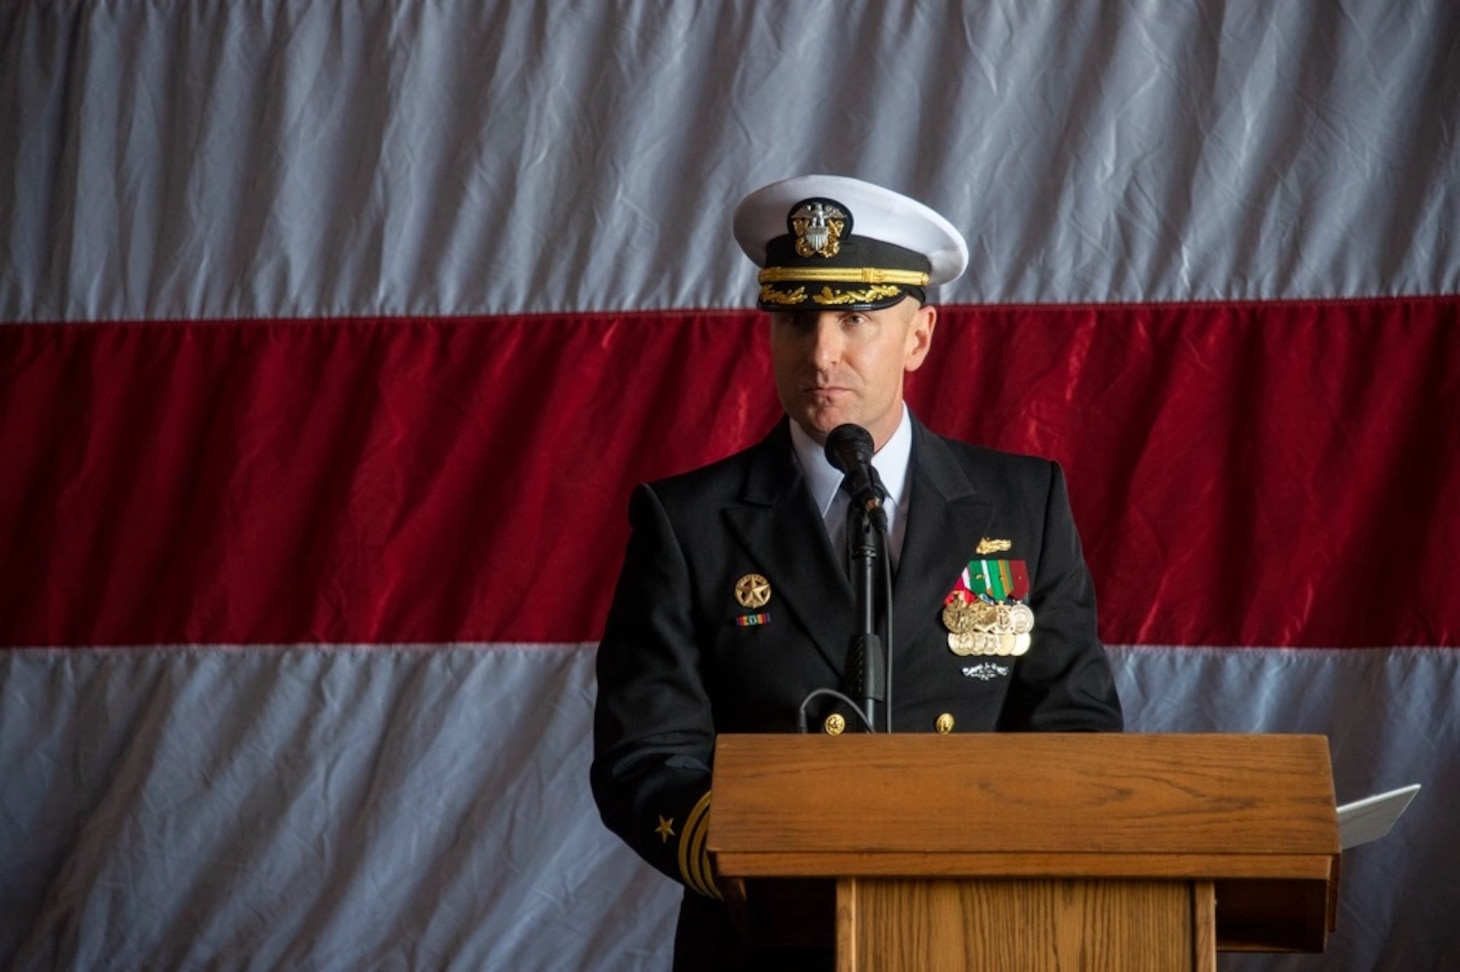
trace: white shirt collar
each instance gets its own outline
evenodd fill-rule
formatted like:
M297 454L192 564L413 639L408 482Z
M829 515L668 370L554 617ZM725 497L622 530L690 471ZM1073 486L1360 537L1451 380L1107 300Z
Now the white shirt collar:
M826 459L823 447L812 439L795 421L790 420L790 429L794 451L807 481L807 485L820 513L826 518L836 497L844 475ZM910 414L904 403L899 424L893 435L873 457L872 462L888 493L889 505L897 510L906 509L906 476L911 454L912 432Z

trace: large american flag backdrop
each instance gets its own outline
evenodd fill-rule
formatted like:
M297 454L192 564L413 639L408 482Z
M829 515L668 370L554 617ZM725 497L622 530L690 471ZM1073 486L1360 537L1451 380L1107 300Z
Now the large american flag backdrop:
M1426 788L1389 838L1344 854L1338 929L1323 957L1223 957L1224 969L1424 969L1459 966L1460 578L1460 8L1452 3L698 3L661 0L383 3L13 3L0 10L0 966L43 968L664 968L678 891L602 830L586 788L595 643L622 551L630 486L722 456L759 438L777 417L751 268L729 237L729 209L750 188L798 172L855 174L927 200L968 235L972 268L944 293L933 358L909 389L913 408L934 430L1064 463L1132 731L1321 732L1330 738L1339 801L1414 781Z

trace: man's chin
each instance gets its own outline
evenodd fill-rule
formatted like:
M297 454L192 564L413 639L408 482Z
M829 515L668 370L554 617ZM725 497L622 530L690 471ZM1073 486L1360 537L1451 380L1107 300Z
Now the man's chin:
M806 415L798 416L795 420L804 432L819 444L824 444L829 433L835 428L852 420L840 415L834 415L822 412L818 412L813 415Z

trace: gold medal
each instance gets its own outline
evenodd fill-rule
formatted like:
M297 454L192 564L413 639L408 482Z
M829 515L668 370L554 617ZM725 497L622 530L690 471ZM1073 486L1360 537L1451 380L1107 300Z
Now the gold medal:
M767 604L771 597L771 586L764 576L754 573L743 575L736 583L734 589L734 595L737 601L742 607L750 609L760 608Z
M975 632L951 632L948 636L948 644L953 653L960 656L968 656L976 653L976 644L975 640L979 635Z
M1034 615L1031 609L1022 603L1017 603L1010 606L1010 619L1011 629L1017 634L1026 634L1031 631L1034 625Z
M960 601L955 601L943 607L942 618L945 627L951 632L957 634L970 633L976 629L977 621L977 613L973 606Z
M965 633L974 629L972 610L973 597L968 591L954 590L945 597L941 617L945 628L954 633Z
M1012 654L1020 657L1029 651L1032 641L1031 634L1035 624L1035 617L1033 611L1026 605L1019 602L1011 606L1010 621L1014 639Z
M974 635L974 654L990 656L998 654L998 634L988 631L980 631Z
M995 607L994 630L1001 634L1012 634L1014 630L1013 623L1013 612L1009 604L1000 604Z

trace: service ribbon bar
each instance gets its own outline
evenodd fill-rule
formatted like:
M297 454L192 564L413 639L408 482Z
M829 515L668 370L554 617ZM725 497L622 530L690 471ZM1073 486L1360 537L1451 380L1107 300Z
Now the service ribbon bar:
M1022 601L1027 598L1030 587L1026 563L1022 560L996 560L981 559L970 561L965 569L961 580L970 592L996 602L1012 599Z

